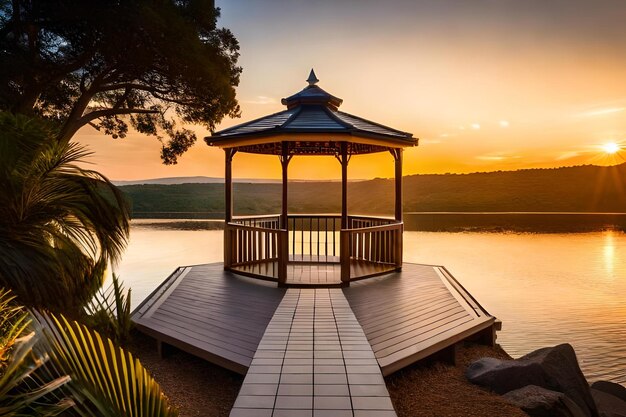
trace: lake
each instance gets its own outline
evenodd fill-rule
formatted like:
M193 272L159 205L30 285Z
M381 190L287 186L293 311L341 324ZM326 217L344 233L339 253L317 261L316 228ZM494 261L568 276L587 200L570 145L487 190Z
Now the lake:
M406 231L404 235L404 261L409 262L444 265L489 312L503 321L503 330L498 333L498 341L509 354L518 357L537 348L568 342L574 346L585 375L591 380L605 379L626 384L626 233L610 230L583 233L441 232ZM133 304L137 305L178 266L223 261L222 231L205 221L133 220L130 243L122 261L115 269L133 293Z

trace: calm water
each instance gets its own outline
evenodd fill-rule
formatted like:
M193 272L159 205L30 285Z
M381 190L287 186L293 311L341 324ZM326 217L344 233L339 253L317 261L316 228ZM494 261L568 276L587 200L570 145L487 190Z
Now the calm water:
M462 233L430 232L404 232L404 257L407 262L445 265L488 311L503 321L503 329L498 336L498 342L512 355L517 357L537 348L567 342L574 345L585 374L590 380L607 379L626 384L626 234L614 231L584 233L551 234L466 232ZM193 223L180 224L169 221L133 221L130 244L122 262L115 270L133 290L134 306L140 302L178 266L223 261L222 230L194 230Z

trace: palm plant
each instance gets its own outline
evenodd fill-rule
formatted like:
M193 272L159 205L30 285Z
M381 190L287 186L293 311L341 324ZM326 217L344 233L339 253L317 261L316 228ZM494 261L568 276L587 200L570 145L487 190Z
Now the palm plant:
M125 290L123 284L117 275L113 272L110 286L109 284L108 288L101 288L90 302L86 304L85 309L87 316L85 321L91 327L105 334L114 340L118 345L125 345L130 336L130 332L132 328L131 313L131 289Z
M8 290L0 288L0 373L9 357L9 354L17 339L20 338L30 322L28 319L28 314L24 311L22 307L14 304L15 296Z
M63 143L55 140L55 127L39 120L19 115L0 113L0 254L0 285L12 289L22 304L58 312L74 317L80 316L82 308L102 285L105 270L109 263L118 260L126 244L129 230L129 209L120 191L98 172L81 168L77 164L90 154L77 143Z
M0 338L17 337L6 366L0 374L0 416L37 416L100 417L175 417L177 412L168 402L158 384L132 355L95 331L75 321L51 314L34 312L28 319L31 324L28 328L18 325L19 333L9 326L3 328ZM8 308L6 303L0 310L0 314ZM0 293L10 294L0 288Z

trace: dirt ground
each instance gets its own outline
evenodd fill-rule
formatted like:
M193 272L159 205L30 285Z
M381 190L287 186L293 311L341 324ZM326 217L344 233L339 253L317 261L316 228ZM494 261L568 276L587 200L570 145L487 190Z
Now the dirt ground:
M528 417L522 410L508 404L498 396L469 383L464 376L464 370L471 361L485 356L508 358L507 354L501 349L475 345L459 346L457 353L457 365L453 366L437 362L427 364L423 363L406 368L386 378L387 386L398 417ZM158 358L155 341L135 331L130 349L157 380L173 405L179 409L181 417L227 417L243 381L243 377L188 354L174 349L165 359Z

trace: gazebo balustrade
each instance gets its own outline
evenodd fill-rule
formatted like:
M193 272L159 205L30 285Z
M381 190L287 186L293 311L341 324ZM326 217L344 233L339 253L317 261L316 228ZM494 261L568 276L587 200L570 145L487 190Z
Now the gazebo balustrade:
M274 280L283 285L288 285L293 277L304 270L300 265L317 265L318 274L330 275L343 285L349 285L349 281L401 269L402 265L402 157L404 148L417 145L417 141L411 134L390 128L338 110L343 100L331 95L317 86L318 80L312 70L306 88L300 92L282 100L287 110L277 113L218 132L205 140L211 145L221 147L225 152L225 206L224 267L237 273ZM282 207L279 215L233 217L232 163L234 155L239 152L274 155L279 157L282 170ZM293 156L317 156L335 156L341 165L341 214L288 214L288 166ZM354 155L389 152L394 160L395 188L394 217L352 216L348 214L348 164Z
M344 229L340 228L341 216L321 214L294 214L287 217L287 229L280 228L280 215L250 216L238 216L225 225L225 268L277 281L282 284L287 283L287 263L314 263L337 264L341 266L340 279L342 283L387 271L402 268L402 241L403 223L391 218L364 216L348 216L348 227ZM355 274L351 269L354 264L360 265L360 272Z

